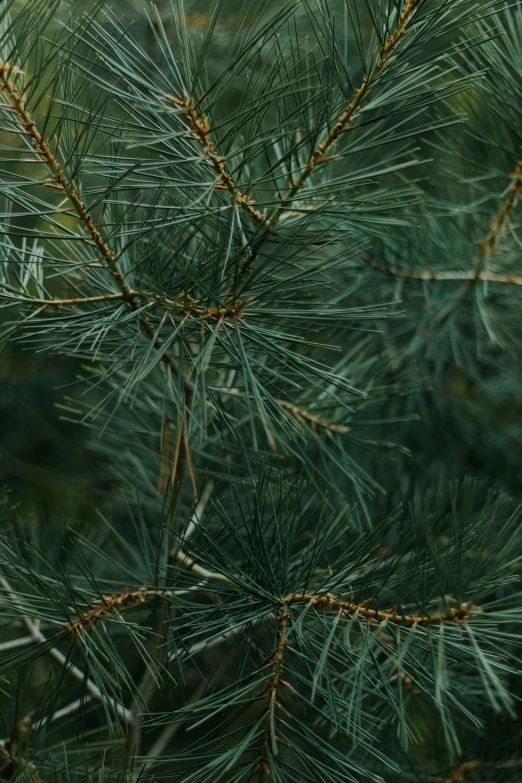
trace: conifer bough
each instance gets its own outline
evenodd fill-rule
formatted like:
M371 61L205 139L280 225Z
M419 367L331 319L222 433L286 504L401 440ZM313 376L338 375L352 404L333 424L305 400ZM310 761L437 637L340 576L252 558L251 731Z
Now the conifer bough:
M81 431L108 480L89 489L88 512L53 516L50 523L29 496L0 504L0 779L31 783L152 782L347 781L519 781L522 763L516 713L521 692L520 480L521 382L520 258L522 3L458 0L346 0L258 3L200 1L193 10L177 0L147 9L56 0L6 0L0 11L0 303L6 351L31 350L79 375L68 397L56 389L57 414L73 434Z

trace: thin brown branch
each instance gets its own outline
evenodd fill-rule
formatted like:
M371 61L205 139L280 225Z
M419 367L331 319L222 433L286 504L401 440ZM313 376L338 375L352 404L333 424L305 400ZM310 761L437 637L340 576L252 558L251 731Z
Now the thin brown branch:
M94 625L101 618L110 614L117 613L123 608L127 607L132 604L143 604L146 600L148 596L147 586L142 586L136 591L132 592L126 587L120 595L104 596L101 598L99 604L93 604L90 612L80 613L76 620L63 626L65 631L78 635L82 630Z
M160 307L166 309L171 308L176 310L187 319L196 319L200 321L214 320L221 323L225 320L240 321L250 314L243 309L253 300L250 299L240 303L214 307L205 306L191 296L181 292L176 299L171 299L161 296L150 290L134 291L136 301L141 300L147 304ZM124 293L104 294L90 297L54 298L49 299L13 293L0 289L0 298L15 303L22 303L26 305L39 306L39 313L49 308L72 307L109 301L126 300Z
M362 253L362 258L369 267L388 275L405 279L409 279L429 281L473 281L477 280L494 283L516 285L522 285L522 276L518 276L506 274L500 274L484 271L453 271L439 272L435 270L421 271L411 271L392 266L388 266L377 261L366 253Z
M180 108L190 127L188 134L196 139L205 153L205 158L218 176L219 183L217 189L230 193L231 203L235 204L252 218L257 223L264 223L266 218L253 204L252 199L244 192L240 191L233 177L227 170L224 158L219 155L210 135L211 130L207 116L199 117L195 109L193 102L183 91L180 98L170 95L165 98L172 104Z
M481 246L478 257L476 261L475 276L478 279L485 269L487 264L497 253L500 241L504 235L506 227L513 212L522 194L522 159L517 164L511 176L512 182L506 198L492 222L490 228L488 236ZM522 277L517 279L522 281Z
M154 292L146 289L143 293L153 302L163 307L171 307L177 310L187 318L197 319L202 321L213 320L220 322L227 320L235 322L242 320L249 313L245 311L245 307L253 301L252 297L238 304L229 300L221 306L209 307L201 304L201 302L185 292L181 292L176 299L170 299L164 296L160 296Z
M296 604L303 603L329 611L341 612L351 617L356 616L369 624L379 625L383 623L392 623L398 626L408 626L414 629L418 627L429 627L453 622L462 627L471 619L475 611L472 601L461 603L443 613L438 612L432 615L404 614L399 613L396 607L385 610L372 609L369 602L350 602L329 594L317 595L304 593L298 594L289 594L284 600L285 605L291 607Z
M277 732L277 724L280 719L279 715L284 709L279 699L280 687L286 685L282 678L284 665L285 652L288 645L288 636L291 625L292 616L290 606L287 602L283 602L281 614L277 619L278 623L277 642L272 660L270 664L273 668L273 673L268 685L268 698L266 716L263 725L263 732L260 742L260 756L257 771L261 780L270 774L270 755L277 756L279 752L278 745L280 741Z
M86 629L95 625L98 620L108 615L119 613L121 609L134 605L141 605L151 598L162 598L167 599L188 594L192 589L171 590L167 588L149 589L146 584L132 592L127 587L118 595L104 596L89 603L90 611L79 613L77 619L70 623L63 624L64 630L75 634L80 633L82 629Z
M356 616L371 624L391 623L397 625L409 626L413 628L440 625L452 622L463 627L476 611L472 601L462 602L444 612L438 612L432 615L402 614L395 607L383 610L371 608L370 601L357 602L343 601L341 597L330 594L311 594L303 592L298 594L290 593L283 600L284 606L290 608L296 604L304 603L312 607L320 607L325 610L338 612L350 616ZM131 593L127 587L120 595L104 596L96 604L92 603L90 612L80 614L77 620L65 626L65 630L77 633L82 629L95 624L99 618L133 604L142 604L148 597L155 596L167 597L176 595L175 591L163 590L148 590L146 585ZM233 582L226 575L208 570L198 564L178 548L174 556L184 565L203 578L221 582L234 586Z

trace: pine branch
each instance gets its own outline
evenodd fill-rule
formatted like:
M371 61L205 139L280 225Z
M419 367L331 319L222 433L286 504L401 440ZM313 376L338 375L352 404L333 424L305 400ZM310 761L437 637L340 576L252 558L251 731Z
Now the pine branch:
M412 271L391 266L388 266L375 260L368 253L364 253L360 256L369 267L394 277L399 277L405 279L432 281L473 281L477 280L494 283L513 285L522 285L522 276L495 273L484 271L452 271L440 272L434 269L427 271Z
M226 304L221 307L212 307L201 306L199 301L184 292L180 293L175 300L148 290L139 291L135 290L136 300L144 306L158 307L175 310L186 320L198 320L205 326L208 319L223 324L227 319L231 322L241 322L243 318L250 314L244 309L251 300L234 304ZM49 299L33 296L27 296L18 292L14 293L0 288L0 298L12 303L38 307L37 311L31 314L32 319L48 309L71 308L84 305L126 300L124 293L114 294L103 294L98 296L65 298L60 299L54 298ZM151 326L142 315L142 324L143 328ZM155 338L159 349L163 343ZM153 332L145 332L152 339Z
M86 233L106 264L121 291L122 297L134 307L137 293L127 284L116 255L109 247L96 226L92 217L88 211L78 188L71 182L65 173L58 159L50 150L46 140L39 131L26 105L24 97L20 93L15 83L10 77L14 67L6 63L0 66L0 83L12 102L12 108L17 114L26 136L39 158L46 166L54 178L48 184L60 190L73 206Z
M253 302L253 297L238 303L231 300L225 300L222 306L212 307L201 305L201 301L196 299L188 293L183 291L178 295L176 299L170 299L164 295L159 295L149 290L144 290L143 295L149 297L151 302L156 303L164 307L172 307L188 318L200 320L204 322L207 320L216 321L220 324L226 320L233 322L239 322L250 313L245 308Z
M344 601L338 595L315 593L309 594L304 591L300 593L289 593L282 601L281 606L289 608L297 604L307 604L311 608L316 607L364 619L369 625L382 623L409 626L413 628L440 625L451 622L464 626L478 610L471 601L461 602L446 612L438 612L432 615L406 614L399 613L396 607L384 610L370 608L371 601L354 602ZM143 586L133 593L126 587L120 595L104 596L91 604L91 611L79 615L77 620L63 626L65 631L77 634L82 630L94 625L99 619L135 604L143 604L149 597L162 597L167 598L176 596L176 591L157 589L148 591L147 586ZM237 588L237 584L224 574L211 571L198 564L179 548L174 552L180 563L205 579L219 581Z
M25 100L10 77L13 68L5 63L0 69L0 81L3 88L9 95L13 109L18 115L25 134L31 143L37 155L54 177L50 185L59 189L72 204L86 233L90 238L90 243L96 247L121 292L121 297L133 311L138 310L140 294L128 285L119 263L117 254L112 250L104 239L87 209L79 190L67 176L56 155L52 154L45 138L39 131L26 105ZM179 504L189 449L185 429L184 420L180 417L179 432L182 449L182 457L177 462L173 477L173 487L177 500L173 508L173 518L181 510ZM178 362L163 350L164 343L144 315L140 314L138 319L142 333L151 341L154 349L162 352L160 358L176 378L179 373ZM192 407L194 387L190 380L182 372L185 411L189 412Z
M353 123L361 109L364 101L373 89L376 80L385 69L398 43L405 33L414 15L418 0L409 0L400 16L396 27L386 41L381 55L354 95L352 99L330 129L324 139L313 152L308 163L300 172L296 180L287 191L280 204L268 219L271 231L275 228L282 215L287 212L292 201L318 166L330 162L326 157L341 135L348 130Z
M512 182L506 198L492 221L487 239L481 245L474 270L466 271L450 271L440 272L433 269L421 271L412 271L386 265L374 259L367 253L362 253L362 259L370 267L393 277L430 281L465 281L476 282L481 281L495 284L522 285L522 276L490 272L486 269L487 265L496 255L500 243L504 235L506 227L517 205L522 194L522 161L519 160L511 176Z
M287 190L280 203L265 220L267 231L251 251L250 256L245 262L240 272L240 278L244 277L252 265L267 235L275 231L281 218L293 209L292 204L295 199L317 167L327 164L337 157L327 155L338 141L342 134L350 130L364 104L365 99L369 96L381 74L385 71L388 63L393 54L398 43L406 33L415 13L418 0L409 0L400 15L395 29L386 40L381 55L353 96L351 100L329 130L323 140L312 153L307 164L302 168L296 179Z
M20 335L40 348L98 360L99 394L67 407L72 420L85 412L104 463L114 467L130 501L128 514L114 498L114 481L102 485L103 522L92 521L89 509L70 520L79 537L71 552L54 523L50 535L34 515L17 517L0 549L2 579L0 603L14 630L0 645L1 679L16 712L16 682L2 675L20 669L20 702L40 705L35 759L6 739L10 776L34 783L52 772L66 779L189 780L424 780L450 783L500 772L503 757L514 759L507 720L489 734L488 710L514 710L522 641L519 579L520 521L511 503L483 502L482 489L444 488L439 476L454 469L456 455L492 481L508 484L519 400L514 359L519 330L516 288L522 279L500 267L522 191L522 160L499 198L488 190L504 153L520 134L516 110L522 16L513 7L496 15L496 0L366 0L346 0L342 27L326 2L306 3L293 22L285 13L258 31L245 6L229 40L211 40L222 2L213 0L203 36L174 2L171 19L158 10L151 37L133 34L102 5L66 19L65 35L46 29L56 0L11 1L14 21L0 10L2 113L16 142L4 146L0 251L0 306L20 317ZM485 166L472 164L490 138L478 129L456 144L461 180L480 194L446 231L427 211L422 267L402 270L404 211L423 187L400 169L413 163L416 134L443 131L436 161L447 154L456 95L484 68L477 53L492 30L491 71L515 98L493 112L477 91L470 100L478 118L503 116ZM406 301L411 318L374 335L367 321L387 317L393 278L433 282L438 299ZM410 372L397 379L398 367L428 347L426 372L446 376L419 398L426 427L409 427ZM420 455L409 467L397 458L391 474L380 458L394 425L402 447ZM453 376L469 376L480 392L464 406L451 404ZM381 262L366 254L354 270L360 247L378 233L387 251ZM453 321L452 280L477 297ZM476 206L486 202L500 207L475 242ZM112 762L106 752L113 726L128 739ZM410 748L417 740L438 743L435 761ZM188 698L163 686L175 676L194 691ZM482 296L478 280L504 289L504 298ZM354 433L349 425L364 405L375 410ZM412 510L406 520L388 512L401 502ZM242 481L256 486L245 502L236 487ZM443 251L450 271L431 271ZM216 514L204 520L215 483ZM490 472L488 459L501 451L504 462ZM496 329L500 336L492 350L483 337ZM309 483L284 481L305 469ZM27 79L6 60L28 64ZM151 729L148 754L141 747L143 730ZM58 299L46 285L68 284ZM509 35L496 36L505 12ZM269 444L285 452L270 463ZM303 24L313 26L311 38L302 39ZM358 274L343 290L349 268ZM427 188L436 200L437 176ZM52 676L39 676L47 659ZM225 122L213 124L215 106Z
M289 593L282 601L282 606L290 608L297 604L308 604L309 608L320 607L325 610L339 612L344 615L363 618L369 625L382 623L409 626L413 628L444 624L450 622L463 625L472 618L477 609L471 601L460 603L446 612L438 612L432 615L406 614L399 613L396 608L381 610L370 608L371 601L364 601L356 603L341 600L341 596L335 596L329 593L325 594L301 592L297 594ZM167 598L176 596L176 591L164 590L149 590L144 586L133 592L126 587L120 595L104 596L95 603L91 604L91 611L79 615L77 620L63 626L65 631L77 634L82 630L94 625L99 619L135 604L143 604L149 597L162 597ZM237 588L237 584L224 574L211 571L199 565L179 548L176 552L176 558L185 566L204 579L219 581Z
M210 135L211 130L207 116L200 118L192 101L186 94L182 92L182 97L178 98L170 95L165 97L169 102L183 110L183 115L188 121L190 128L188 134L194 137L202 148L205 154L205 158L213 168L219 179L219 184L217 188L229 193L231 198L231 205L235 204L252 218L253 222L262 223L266 220L264 215L254 207L252 200L245 193L240 191L231 174L227 171L224 159L219 155Z
M178 597L193 592L201 586L197 585L192 588L176 590L166 589L148 589L147 584L132 592L127 587L118 595L104 596L90 603L91 611L79 613L77 619L72 622L63 625L64 631L77 635L83 630L93 626L101 619L110 614L119 614L121 610L130 606L143 604L149 599L158 598L169 599ZM206 579L213 578L224 582L226 578L221 574L214 574L193 563L190 567L194 572L205 576ZM186 556L181 553L181 558L185 564Z
M19 71L6 63L0 67L0 82L3 90L7 92L12 103L11 107L16 113L24 130L23 134L27 137L39 158L47 167L53 178L49 186L57 188L71 202L86 233L90 238L90 243L97 249L121 292L121 296L133 311L138 308L139 293L130 287L126 281L118 260L118 257L103 238L92 217L88 211L79 190L67 176L57 156L52 153L45 138L38 129L26 105L24 97L20 93L15 83L10 77L11 73ZM152 342L155 349L160 350L163 346L163 341L155 333L153 328L144 316L140 314L139 321L142 331ZM187 410L191 407L193 387L189 380L184 376L185 400ZM177 377L179 365L164 351L161 359Z

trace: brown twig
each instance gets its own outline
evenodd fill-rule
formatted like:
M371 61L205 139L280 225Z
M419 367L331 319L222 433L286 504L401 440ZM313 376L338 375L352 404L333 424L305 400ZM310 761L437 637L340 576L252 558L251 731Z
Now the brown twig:
M90 612L80 613L77 619L70 623L64 625L64 630L72 633L78 635L82 630L94 625L101 618L109 614L117 613L123 608L127 607L132 604L143 604L147 597L147 585L140 587L137 591L132 592L126 587L120 595L104 596L100 599L99 605L92 605Z
M209 307L203 305L193 297L182 292L174 299L170 299L165 296L161 296L150 290L134 291L136 301L142 299L149 304L165 308L174 308L187 319L196 319L200 321L213 320L220 322L227 320L238 322L250 314L244 309L253 299L249 299L237 304L230 303L223 306ZM48 299L30 296L14 295L0 288L0 297L7 300L32 306L39 306L39 313L49 308L73 307L88 304L125 300L124 293L104 294L90 297L54 298Z
M257 768L260 781L265 776L270 774L269 748L271 748L272 755L277 756L279 752L278 747L279 738L276 732L276 723L280 721L279 713L284 711L279 699L280 685L287 685L282 679L285 653L288 645L287 639L291 624L292 615L289 604L283 603L281 614L277 619L278 623L277 642L272 661L269 665L273 667L273 673L268 685L268 700L265 720L263 724L263 732L260 742L260 756Z
M183 91L180 98L170 95L165 96L170 103L180 108L190 127L188 134L196 139L205 153L205 158L218 176L219 182L216 188L229 193L231 198L231 203L235 204L252 218L256 223L264 223L266 218L253 204L252 200L245 192L241 192L231 174L227 171L224 158L219 155L210 135L210 127L208 119L205 115L199 117L195 109L193 102Z
M79 613L78 618L72 622L67 624L63 624L63 630L77 634L82 630L94 625L101 618L109 614L118 613L122 608L126 608L134 604L143 604L147 599L154 598L172 598L178 595L185 594L187 590L174 591L169 589L149 589L147 585L144 585L132 593L127 587L119 595L103 596L99 599L92 601L89 605L91 608L89 612L85 612Z
M153 302L163 307L171 307L177 310L187 318L197 319L202 321L213 320L220 322L227 320L235 322L242 320L248 314L244 309L253 301L253 297L239 303L235 303L232 301L226 301L222 306L210 307L201 304L201 301L196 299L189 294L182 292L174 299L170 299L164 296L161 296L150 290L145 290L143 293Z
M522 276L518 276L506 274L500 274L483 271L455 271L437 272L436 270L420 271L411 271L392 266L388 266L375 260L366 253L362 253L362 258L367 265L376 270L395 277L399 277L405 279L410 279L430 281L473 281L477 280L503 284L518 285L522 285Z
M305 603L312 607L319 607L325 610L340 612L349 616L354 616L364 620L370 625L379 625L383 623L392 623L398 626L408 626L414 629L418 627L428 627L453 622L462 627L471 619L475 610L472 601L461 603L444 613L437 613L432 615L402 614L398 612L396 607L385 610L371 609L368 600L358 603L340 600L342 598L329 594L317 595L304 592L300 594L290 594L285 597L284 604L290 607L299 603Z

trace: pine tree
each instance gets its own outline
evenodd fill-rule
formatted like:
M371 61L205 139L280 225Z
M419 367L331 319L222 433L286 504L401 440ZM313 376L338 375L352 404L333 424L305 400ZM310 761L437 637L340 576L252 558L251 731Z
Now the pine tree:
M44 373L55 355L78 374L71 389L55 388L57 415L82 432L111 478L94 490L92 508L46 515L6 494L0 509L0 779L28 783L324 781L519 781L522 768L517 720L522 622L520 574L521 291L519 216L522 191L522 3L461 0L323 0L162 3L147 9L57 0L4 0L0 12L1 215L0 294L5 350L31 351Z

